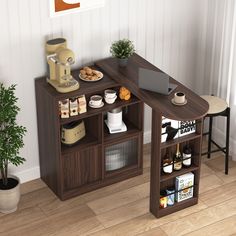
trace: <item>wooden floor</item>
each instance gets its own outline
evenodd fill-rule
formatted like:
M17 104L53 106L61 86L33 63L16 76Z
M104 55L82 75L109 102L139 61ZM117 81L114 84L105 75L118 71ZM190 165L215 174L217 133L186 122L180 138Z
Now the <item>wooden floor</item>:
M64 202L61 202L45 185L40 179L22 185L22 196L18 211L12 214L6 215L0 214L0 236L14 236L18 235L27 236L43 236L52 235L59 236L92 235L96 236L119 235L161 236L172 235L176 236L181 235L195 236L216 235L222 236L225 235L236 235L236 162L230 162L230 170L228 176L224 175L224 158L219 154L215 154L209 161L203 156L202 165L200 195L200 199L199 204L168 216L158 219L152 216L149 212L149 186L150 146L145 144L144 151L144 174L140 176L83 195Z

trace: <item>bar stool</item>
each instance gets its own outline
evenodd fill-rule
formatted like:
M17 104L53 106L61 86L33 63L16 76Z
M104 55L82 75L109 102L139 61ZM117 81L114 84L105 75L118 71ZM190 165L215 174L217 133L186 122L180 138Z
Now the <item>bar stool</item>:
M206 155L207 153L207 157L210 158L212 153L216 152L221 151L225 154L225 174L228 174L229 148L229 144L230 124L230 108L225 100L215 96L203 95L205 96L200 96L209 103L209 109L207 114L206 117L209 117L209 131L203 134L204 135L208 135L208 151L204 153L202 153L202 155ZM217 117L218 116L222 116L227 118L226 127L226 146L222 147L215 142L212 138L212 133L213 117ZM212 150L211 147L212 142L217 148L218 149Z

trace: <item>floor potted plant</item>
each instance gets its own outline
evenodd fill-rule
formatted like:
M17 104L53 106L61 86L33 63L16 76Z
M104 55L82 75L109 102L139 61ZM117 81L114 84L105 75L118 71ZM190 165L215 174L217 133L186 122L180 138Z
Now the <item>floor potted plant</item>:
M15 176L11 176L8 172L8 168L10 163L17 166L23 163L25 159L19 156L19 150L24 146L23 139L26 132L26 128L22 126L17 125L16 121L16 117L20 109L16 104L18 99L15 95L15 91L16 85L11 85L10 87L6 87L0 82L0 212L5 213L10 213L16 211L17 207L20 197L20 180Z
M110 51L113 57L116 57L118 60L119 65L123 67L127 65L129 57L133 55L135 51L135 49L133 43L128 39L123 39L121 40L120 40L113 42L110 48Z

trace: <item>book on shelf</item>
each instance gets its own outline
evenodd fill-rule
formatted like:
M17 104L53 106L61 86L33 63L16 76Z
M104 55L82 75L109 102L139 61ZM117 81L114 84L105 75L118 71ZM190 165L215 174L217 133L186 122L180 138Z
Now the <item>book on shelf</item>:
M176 176L175 182L176 196L176 200L177 202L181 202L182 201L193 197L194 174L191 172L188 173L177 177Z
M191 121L180 121L169 119L163 116L162 119L162 129L161 142L165 142L170 140L184 136L188 134L195 133L196 129L196 122L195 120Z

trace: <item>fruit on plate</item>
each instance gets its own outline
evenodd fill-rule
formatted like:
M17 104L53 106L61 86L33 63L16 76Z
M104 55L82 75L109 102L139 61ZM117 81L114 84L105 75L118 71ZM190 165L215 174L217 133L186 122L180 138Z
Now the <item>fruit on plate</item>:
M121 100L129 100L131 97L131 92L126 88L122 86L119 91L119 96Z
M95 81L102 78L103 76L103 74L99 71L91 69L93 68L88 67L84 67L84 68L80 70L80 77L85 80L91 81Z

